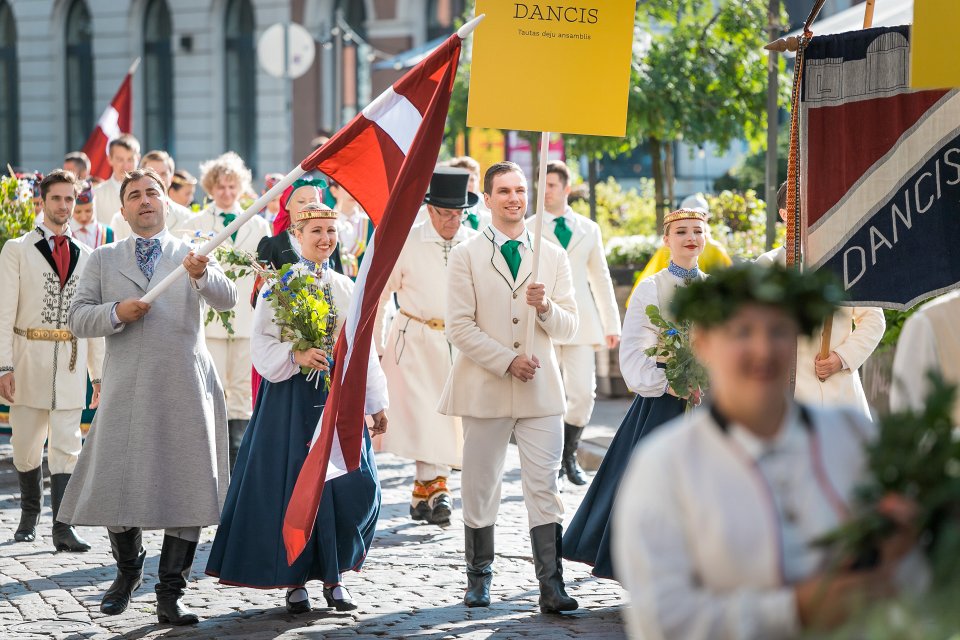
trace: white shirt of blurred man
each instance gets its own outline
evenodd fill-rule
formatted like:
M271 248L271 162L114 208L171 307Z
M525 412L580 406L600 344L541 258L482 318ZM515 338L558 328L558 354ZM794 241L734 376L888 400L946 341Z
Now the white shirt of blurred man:
M555 344L567 402L564 418L564 444L561 474L577 485L587 484L584 473L577 463L576 452L584 428L590 421L596 398L596 350L617 348L621 332L621 320L607 263L599 225L574 211L567 203L571 188L569 169L562 161L550 161L547 168L543 238L564 250L570 262L579 318L579 328L571 341ZM537 217L527 218L527 227L533 234Z
M108 161L112 170L112 174L110 178L102 182L94 188L95 214L98 221L106 225L110 225L114 216L121 209L120 188L125 174L134 170L140 161L141 147L139 141L133 136L129 134L124 134L108 142Z
M250 303L254 285L254 274L249 274L235 281L239 302L234 309L235 315L231 322L233 330L232 334L216 319L205 327L206 343L222 383L226 398L231 453L235 454L252 413L252 395L250 341L253 324L253 310ZM238 198L250 188L252 176L240 156L233 152L229 152L202 164L200 182L212 201L207 207L183 223L182 227L189 240L200 243L206 241L207 237L220 232L242 212ZM270 225L260 216L254 216L236 231L222 246L235 248L255 256L261 239L271 235ZM221 264L226 271L232 267L228 264Z
M144 155L140 161L139 168L148 168L154 170L164 182L165 193L170 191L175 171L175 164L173 159L166 151L158 150L153 150ZM196 214L186 207L173 201L168 197L168 206L165 222L167 229L175 234L186 229L187 224ZM110 225L113 230L117 241L123 240L131 235L131 227L118 209L111 219Z
M838 307L833 317L829 356L820 359L820 351L822 330L815 331L813 337L801 336L798 340L795 394L796 401L816 406L852 406L872 420L871 413L859 374L859 368L875 350L883 336L885 329L885 319L881 309L873 307ZM778 247L756 258L758 264L786 264L786 247ZM786 182L778 190L778 205L780 218L786 222Z

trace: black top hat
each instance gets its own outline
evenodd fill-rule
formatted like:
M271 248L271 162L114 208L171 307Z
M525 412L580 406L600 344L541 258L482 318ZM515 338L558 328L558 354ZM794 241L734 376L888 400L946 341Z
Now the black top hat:
M437 167L432 176L429 190L424 199L424 203L442 208L453 209L465 209L475 206L479 201L479 196L467 190L470 175L468 171L459 168L449 167Z

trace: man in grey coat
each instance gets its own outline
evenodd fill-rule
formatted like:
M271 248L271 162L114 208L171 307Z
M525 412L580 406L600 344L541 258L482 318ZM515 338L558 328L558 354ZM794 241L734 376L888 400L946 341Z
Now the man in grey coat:
M142 581L145 553L141 544L141 529L165 529L156 590L158 621L188 625L199 621L181 602L202 526L217 524L228 484L226 411L223 391L204 341L203 324L207 304L218 311L231 309L237 301L237 289L213 260L192 254L190 246L165 231L167 202L162 179L150 168L129 173L121 185L121 210L133 233L130 238L95 250L83 273L69 312L69 329L80 338L105 336L106 346L100 406L61 506L58 519L69 524L107 526L118 575L101 602L101 611L112 616L123 612ZM188 272L149 306L138 299L182 263Z

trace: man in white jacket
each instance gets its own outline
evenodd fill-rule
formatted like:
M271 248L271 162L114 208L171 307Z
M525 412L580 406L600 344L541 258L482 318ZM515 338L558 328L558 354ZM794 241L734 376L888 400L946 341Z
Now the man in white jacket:
M881 309L873 307L838 307L833 317L829 357L821 359L819 354L821 342L822 330L814 332L813 338L802 336L798 341L796 372L795 397L800 402L820 406L836 406L843 405L855 407L869 419L871 414L859 373L859 368L876 349L885 331L885 319ZM786 264L786 247L778 247L756 258L758 264ZM786 220L786 181L780 187L777 198L781 219Z
M569 341L577 331L577 312L567 254L550 243L541 243L539 282L532 282L533 246L523 221L527 206L527 182L518 164L503 162L490 166L484 178L484 198L494 221L484 232L457 246L450 254L446 324L447 339L459 350L439 404L440 413L462 417L465 449L461 484L468 586L463 602L470 607L489 606L495 530L506 450L512 434L520 452L522 480L535 566L540 586L540 611L553 613L577 609L577 602L566 594L562 578L561 549L563 506L557 489L562 447L562 419L565 402L553 341ZM532 346L526 343L528 325L535 321Z
M565 251L570 262L579 317L579 329L570 341L557 344L556 349L563 380L567 404L564 420L564 446L560 474L576 485L584 485L587 481L583 471L577 463L576 452L584 428L590 421L596 397L596 352L602 348L613 349L619 344L621 321L606 260L600 228L596 223L572 210L567 202L570 191L570 171L562 161L550 161L547 166L543 239L557 245ZM537 216L532 216L526 223L529 230L535 230Z

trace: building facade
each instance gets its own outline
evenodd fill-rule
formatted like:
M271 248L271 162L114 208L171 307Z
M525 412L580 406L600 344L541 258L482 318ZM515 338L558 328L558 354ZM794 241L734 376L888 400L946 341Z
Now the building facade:
M255 171L258 185L264 172L285 172L309 153L317 133L334 131L401 74L402 70L373 68L375 62L421 45L439 34L450 32L465 3L459 0L43 0L0 0L0 164L45 172L60 165L65 152L81 148L136 57L143 59L133 81L133 131L145 149L168 149L180 166L196 174L200 162L231 149L241 154ZM270 25L289 21L304 25L317 42L314 64L302 77L292 81L270 76L257 62L257 39Z

